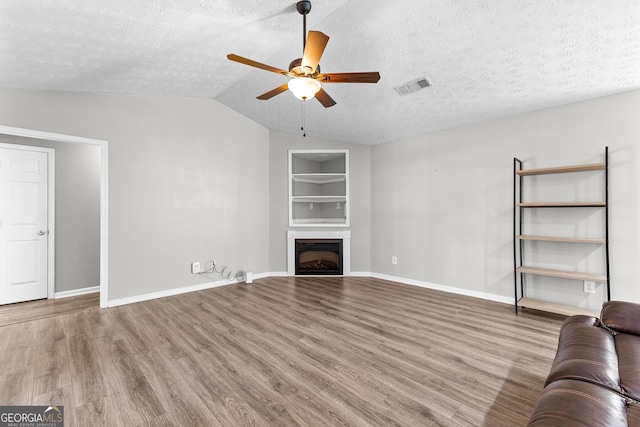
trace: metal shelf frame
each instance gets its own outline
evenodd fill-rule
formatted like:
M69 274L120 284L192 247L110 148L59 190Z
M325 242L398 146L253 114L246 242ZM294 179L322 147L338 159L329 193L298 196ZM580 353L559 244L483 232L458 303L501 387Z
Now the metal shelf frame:
M550 275L534 272L541 269L529 268L523 265L525 240L546 240L553 241L559 244L586 243L603 244L605 253L605 274L600 277L605 279L607 301L611 300L611 289L609 239L609 159L608 147L605 147L604 156L604 163L537 169L523 169L523 162L519 159L514 157L513 170L513 198L514 202L513 221L514 298L515 312L517 314L522 301L524 308L528 305L526 301L532 301L531 308L563 306L542 301L540 305L525 295L525 274L535 274ZM525 209L548 208L577 208L575 207L604 209L604 239L570 239L529 236L523 238L523 213ZM522 190L523 186L523 176L580 172L604 170L604 202L575 202L565 203L561 202L539 203L523 202ZM558 271L551 276L575 278L582 273L566 272ZM570 313L577 308L566 306L566 310L553 311L562 313Z

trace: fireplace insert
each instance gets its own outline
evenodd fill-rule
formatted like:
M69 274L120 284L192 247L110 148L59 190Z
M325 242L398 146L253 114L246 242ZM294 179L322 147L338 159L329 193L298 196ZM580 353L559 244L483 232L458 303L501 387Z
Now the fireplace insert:
M295 244L295 275L343 275L342 256L342 250L343 244L342 239L296 239Z

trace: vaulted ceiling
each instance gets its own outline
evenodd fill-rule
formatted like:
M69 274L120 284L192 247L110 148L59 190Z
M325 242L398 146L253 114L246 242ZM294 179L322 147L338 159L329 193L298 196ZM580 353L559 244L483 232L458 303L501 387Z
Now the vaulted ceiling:
M285 92L265 102L255 97L286 82L287 77L228 61L225 55L233 53L286 70L290 61L302 55L302 18L295 9L296 0L118 0L102 1L68 0L3 0L0 4L0 87L69 91L105 92L213 98L270 129L298 133L304 113L307 134L322 138L366 144L374 144L640 88L640 1L628 0L316 0L307 19L308 29L321 31L331 36L321 61L322 72L380 71L381 79L377 84L324 84L324 88L338 103L327 110L314 100L302 102ZM433 86L401 97L395 88L425 76Z

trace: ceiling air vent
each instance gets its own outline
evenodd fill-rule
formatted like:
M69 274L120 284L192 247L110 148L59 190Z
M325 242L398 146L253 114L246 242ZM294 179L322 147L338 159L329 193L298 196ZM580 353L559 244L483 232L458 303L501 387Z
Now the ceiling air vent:
M396 87L395 88L399 95L404 96L418 91L426 88L432 86L431 81L426 77L422 77L412 81Z

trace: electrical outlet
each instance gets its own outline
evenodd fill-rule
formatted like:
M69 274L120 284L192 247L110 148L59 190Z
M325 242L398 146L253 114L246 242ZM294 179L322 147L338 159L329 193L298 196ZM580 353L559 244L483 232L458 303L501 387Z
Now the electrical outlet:
M396 256L392 256L392 260L391 261L393 265L397 265L398 264L398 260Z
M198 262L193 262L191 265L191 270L192 274L199 274L201 270L200 269L200 263Z
M593 281L584 281L583 289L585 293L595 293L595 291L596 283Z

